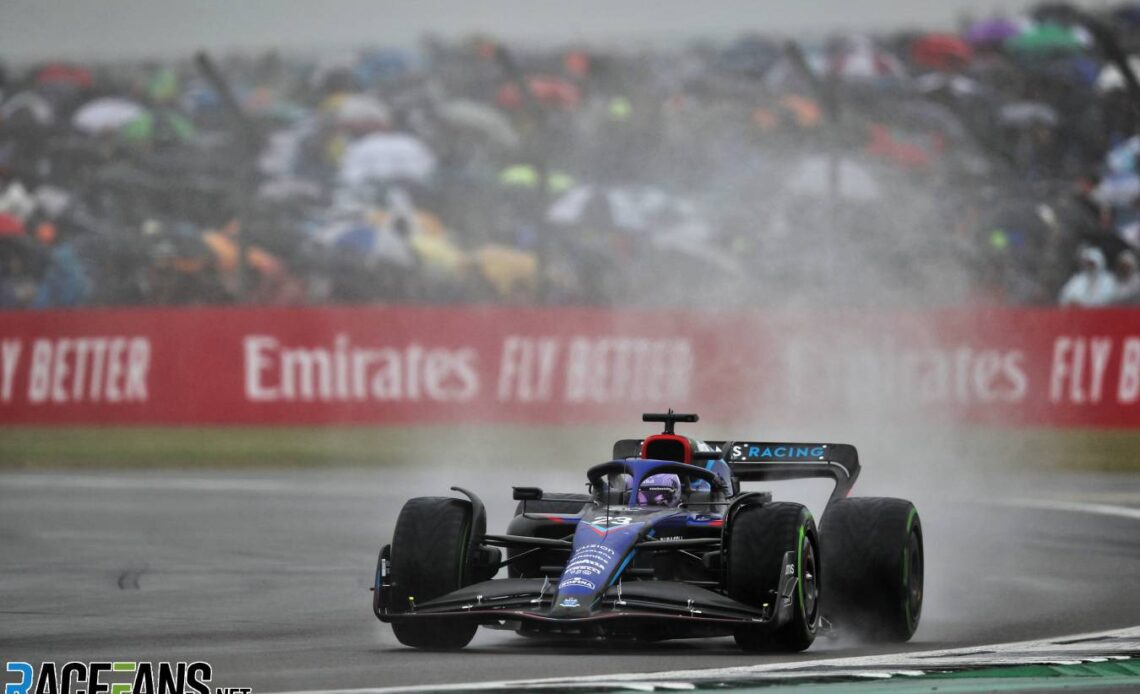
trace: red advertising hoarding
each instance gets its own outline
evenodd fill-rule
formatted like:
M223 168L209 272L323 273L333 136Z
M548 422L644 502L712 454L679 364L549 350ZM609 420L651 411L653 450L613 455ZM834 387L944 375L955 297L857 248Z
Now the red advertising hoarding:
M142 309L0 314L0 422L15 424L272 424L484 422L601 422L660 407L695 410L725 419L791 410L822 414L871 408L926 409L960 420L1024 425L1140 427L1140 311L1021 310L843 314L716 313L568 309L369 307L324 309Z

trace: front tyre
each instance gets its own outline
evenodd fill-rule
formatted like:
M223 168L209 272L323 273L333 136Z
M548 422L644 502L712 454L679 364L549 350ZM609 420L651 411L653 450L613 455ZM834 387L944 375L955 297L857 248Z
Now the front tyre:
M828 607L827 614L838 630L851 633L865 640L883 642L906 642L913 636L920 618L923 598L924 560L922 525L915 506L909 501L891 498L848 498L835 502L825 513L821 537L823 560L827 567L823 588Z
M404 611L472 583L471 559L468 555L472 530L472 510L470 502L446 497L421 497L408 500L398 518L391 548L391 575L393 587L393 603L399 611ZM392 622L394 634L401 644L418 648L441 650L462 648L471 641L477 629L477 623L432 618L424 620Z
M784 572L784 558L787 552L794 552L796 585L793 597L793 612L791 620L774 631L741 628L734 635L739 646L748 651L798 652L807 649L814 641L820 620L819 597L820 559L818 538L814 520L806 507L794 503L778 502L744 508L732 516L727 559L727 588L729 596L738 601L758 608L766 603L777 604L780 581Z

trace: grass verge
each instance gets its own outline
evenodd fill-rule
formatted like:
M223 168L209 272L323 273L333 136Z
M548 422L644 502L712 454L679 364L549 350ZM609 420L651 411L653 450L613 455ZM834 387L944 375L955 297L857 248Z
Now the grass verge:
M570 448L584 449L587 440L593 457L600 461L607 449L609 433L600 428L540 426L492 426L470 427L440 426L341 426L333 427L133 427L93 428L0 427L0 468L82 467L291 466L422 464L425 460L460 456L474 461L493 462L496 456L515 460L524 451L565 451Z
M420 426L254 427L116 427L112 428L0 427L0 468L160 467L373 465L420 464L427 460L458 456L475 461L506 464L523 456L545 458L584 457L601 461L611 442L624 433L611 427L585 426ZM1123 430L971 429L954 429L954 448L959 454L990 465L1090 471L1140 472L1140 431Z

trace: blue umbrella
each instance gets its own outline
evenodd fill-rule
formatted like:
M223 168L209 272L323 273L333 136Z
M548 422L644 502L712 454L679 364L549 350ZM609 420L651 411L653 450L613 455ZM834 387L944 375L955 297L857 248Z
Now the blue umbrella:
M975 45L993 45L1000 44L1006 40L1021 33L1024 27L1022 23L1006 18L993 18L974 23L964 33L963 38L969 43Z

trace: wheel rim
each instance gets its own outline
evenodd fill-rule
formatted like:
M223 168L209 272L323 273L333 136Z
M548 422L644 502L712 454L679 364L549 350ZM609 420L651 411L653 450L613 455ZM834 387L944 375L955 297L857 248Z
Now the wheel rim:
M803 558L803 565L801 579L803 587L802 595L804 616L809 627L815 624L819 596L818 575L814 546L810 539L805 536L803 540L802 554Z
M923 587L923 560L920 537L917 532L912 531L908 539L907 554L908 575L906 587L907 595L907 612L912 628L917 624L922 603Z

